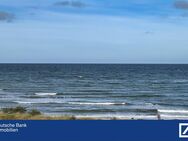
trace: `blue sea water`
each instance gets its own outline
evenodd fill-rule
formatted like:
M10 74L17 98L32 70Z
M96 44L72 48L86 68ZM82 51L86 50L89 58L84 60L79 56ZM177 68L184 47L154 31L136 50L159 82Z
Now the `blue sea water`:
M23 106L29 109L37 109L45 114L54 115L73 115L79 117L91 117L109 119L107 118L128 119L158 119L159 117L162 119L188 119L188 65L149 65L107 64L0 64L0 108L8 107Z

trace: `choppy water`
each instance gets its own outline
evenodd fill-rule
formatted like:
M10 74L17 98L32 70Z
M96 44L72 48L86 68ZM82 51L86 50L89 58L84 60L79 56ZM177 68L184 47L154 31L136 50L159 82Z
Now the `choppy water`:
M69 115L95 117L107 118L112 117L116 117L122 119L130 118L141 119L157 119L159 116L163 119L188 119L188 65L102 65L94 65L68 64L56 65L49 64L49 65L7 64L0 64L0 107L13 107L19 105L32 109L38 109L46 114L59 115Z

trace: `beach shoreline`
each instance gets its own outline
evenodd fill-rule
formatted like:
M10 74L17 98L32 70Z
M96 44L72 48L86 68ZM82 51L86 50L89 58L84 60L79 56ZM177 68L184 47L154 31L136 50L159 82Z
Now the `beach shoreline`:
M177 115L173 116L168 116L166 117L159 112L155 115L111 115L107 114L91 115L65 115L61 114L59 115L43 113L42 112L35 109L28 109L24 107L18 106L19 107L9 108L2 108L0 111L0 120L177 120L188 119L188 117L186 116Z
M77 115L79 116L71 115L53 115L41 113L41 112L35 109L29 110L24 107L18 106L19 107L9 108L2 108L0 111L0 120L130 120L147 119L146 117L138 118L123 116L115 116L101 115L89 116ZM155 119L155 116L153 116L151 117ZM156 118L157 120L157 117Z
M149 119L145 118L141 119L133 118L117 117L98 117L96 116L97 117L91 116L75 116L63 115L59 116L45 115L44 114L38 115L32 115L25 113L27 114L17 113L10 114L2 113L1 111L0 116L0 120L158 120L157 118L155 119Z

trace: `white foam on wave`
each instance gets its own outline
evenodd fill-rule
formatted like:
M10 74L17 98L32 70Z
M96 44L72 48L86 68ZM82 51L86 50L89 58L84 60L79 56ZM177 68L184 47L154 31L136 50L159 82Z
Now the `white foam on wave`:
M55 103L59 104L64 103L62 101L54 100L44 100L38 99L40 100L30 101L13 101L19 104L49 104L47 103L51 104L49 103Z
M22 104L34 104L34 102L30 102L22 101L14 101L15 103Z
M148 119L152 120L157 119L157 117L153 115L115 115L111 114L113 115L80 115L75 117L80 118L86 118L101 119L105 119L103 120L109 119L113 119L113 118L121 120L125 120L128 119L126 120L133 119Z
M83 78L83 76L79 75L80 76L76 76L79 78Z
M82 105L126 105L126 103L119 103L105 102L96 103L92 102L94 103L90 102L69 102L69 104Z
M163 119L173 119L171 120L176 119L188 119L188 110L177 110L179 109L174 110L160 109L158 111L160 115L160 118Z
M188 110L164 110L160 109L162 110L158 109L158 112L163 113L188 113Z
M56 93L35 93L35 95L40 96L54 96L58 94Z
M163 114L162 116L161 114L161 119L188 119L188 114L187 116L185 115L173 115Z
M175 83L184 83L188 82L188 80L186 79L179 79L172 81Z

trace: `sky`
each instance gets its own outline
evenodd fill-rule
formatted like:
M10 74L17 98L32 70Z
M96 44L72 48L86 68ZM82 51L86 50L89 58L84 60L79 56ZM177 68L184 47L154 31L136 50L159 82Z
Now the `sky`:
M188 64L188 0L0 0L0 63L175 63L175 64L179 63Z

